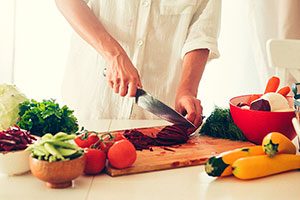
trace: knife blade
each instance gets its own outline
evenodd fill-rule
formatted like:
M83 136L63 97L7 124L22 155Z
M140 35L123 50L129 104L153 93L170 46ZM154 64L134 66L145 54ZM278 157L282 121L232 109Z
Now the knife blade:
M179 124L184 125L188 127L191 127L196 128L194 124L188 120L182 115L162 102L155 98L149 94L144 90L139 88L138 90L137 88L135 99L135 103L139 106L155 115L165 120L174 124Z

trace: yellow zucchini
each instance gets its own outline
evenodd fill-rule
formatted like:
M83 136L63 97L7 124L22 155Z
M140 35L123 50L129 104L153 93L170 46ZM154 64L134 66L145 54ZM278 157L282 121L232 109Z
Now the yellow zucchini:
M285 136L282 134L278 132L272 132L270 133L264 137L262 144L263 149L266 154L271 157L272 157L279 153L294 154L296 154L296 148L294 144Z
M231 166L237 159L245 157L258 155L262 155L265 153L264 152L261 146L249 146L251 147L246 147L233 150L222 153L216 156L211 157L206 163L205 165L205 169L206 173L210 176L228 176L232 174L232 168Z
M240 179L252 179L271 175L287 171L298 169L300 168L300 155L286 154L279 154L271 158L267 155L261 155L249 157L241 158L234 162L232 166L233 168L233 175Z

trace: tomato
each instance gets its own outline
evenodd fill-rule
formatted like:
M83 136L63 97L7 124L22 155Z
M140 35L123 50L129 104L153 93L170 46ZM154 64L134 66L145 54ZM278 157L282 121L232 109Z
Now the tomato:
M105 152L107 153L110 147L117 141L124 139L126 139L124 135L120 132L116 132L116 133L112 135L111 134L105 135L106 136L102 137L102 141L99 145L99 148Z
M99 145L99 149L100 149L106 153L107 153L111 146L113 145L114 141L110 140L112 141L108 141L104 142L102 141Z
M126 138L123 134L123 131L122 133L120 132L116 132L118 133L114 134L114 141L118 141L123 139L127 139Z
M88 132L86 132L76 137L74 140L77 145L82 148L88 148L92 146L90 145L92 145L99 141L99 137L94 133Z
M108 151L108 160L111 166L117 168L117 169L121 169L126 168L132 166L136 159L137 155L136 150L132 143L125 139L117 141L110 147L110 148Z
M104 169L106 162L106 153L101 150L97 149L87 148L86 150L85 148L86 163L84 171L85 174L90 175L94 175L99 173Z

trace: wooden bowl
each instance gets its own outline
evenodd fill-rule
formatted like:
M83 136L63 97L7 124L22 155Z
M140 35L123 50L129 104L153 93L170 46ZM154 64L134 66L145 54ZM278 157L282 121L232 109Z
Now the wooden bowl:
M51 188L64 188L72 186L72 180L73 180L78 177L83 173L85 165L85 161L86 159L84 155L82 155L82 156L72 160L64 161L51 162L39 160L34 158L30 156L29 161L29 163L32 174L41 180L45 181L47 186Z

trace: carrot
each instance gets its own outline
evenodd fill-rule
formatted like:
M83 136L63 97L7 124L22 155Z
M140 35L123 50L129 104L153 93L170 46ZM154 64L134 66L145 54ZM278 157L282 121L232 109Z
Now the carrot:
M254 94L250 96L247 103L249 105L254 101L260 98L261 96L262 95Z
M286 97L290 91L291 90L289 86L286 86L282 88L276 93L278 93Z
M271 92L276 92L278 88L280 83L280 79L278 77L274 76L269 79L265 89L265 93L264 91L265 94Z

